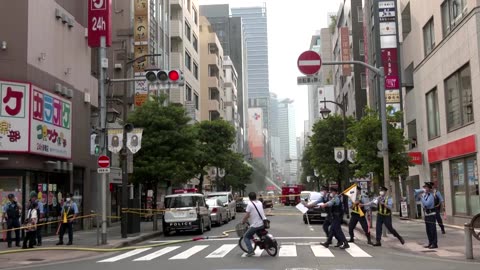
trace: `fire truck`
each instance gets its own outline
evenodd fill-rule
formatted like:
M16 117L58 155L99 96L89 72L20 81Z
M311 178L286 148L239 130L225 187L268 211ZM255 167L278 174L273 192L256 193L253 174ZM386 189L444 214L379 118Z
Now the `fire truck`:
M282 192L281 203L285 205L286 206L292 205L296 205L301 202L299 201L301 200L300 196L301 192L305 189L303 185L291 185L287 186L282 186Z

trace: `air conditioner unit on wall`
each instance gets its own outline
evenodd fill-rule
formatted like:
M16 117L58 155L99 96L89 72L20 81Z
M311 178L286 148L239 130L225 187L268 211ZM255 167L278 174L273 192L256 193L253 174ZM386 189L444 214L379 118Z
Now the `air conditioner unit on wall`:
M60 94L61 94L62 90L62 85L60 83L56 83L55 86L55 90L54 88L55 93Z
M90 93L85 92L84 95L84 102L86 103L90 103L91 101Z
M68 87L64 86L62 88L61 94L62 96L66 96L67 94L68 89L66 88Z
M73 98L73 93L74 93L73 89L69 88L68 87L66 95L69 99Z

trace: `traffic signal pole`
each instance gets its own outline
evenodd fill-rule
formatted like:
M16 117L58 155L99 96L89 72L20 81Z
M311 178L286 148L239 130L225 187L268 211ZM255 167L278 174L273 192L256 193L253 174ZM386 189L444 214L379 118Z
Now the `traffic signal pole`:
M100 42L100 46L98 49L99 77L98 83L98 87L100 95L100 138L99 142L101 155L106 155L106 123L107 107L106 103L105 80L105 71L107 67L105 63L107 59L106 56L106 37L101 35ZM102 217L101 244L106 246L107 242L107 209L106 196L107 174L102 173L97 175L100 179L101 187L100 191L101 195L101 209Z

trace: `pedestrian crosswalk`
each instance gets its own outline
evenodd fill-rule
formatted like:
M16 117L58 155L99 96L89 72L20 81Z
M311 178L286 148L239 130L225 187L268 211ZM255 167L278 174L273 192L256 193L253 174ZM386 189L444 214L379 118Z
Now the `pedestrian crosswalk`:
M221 259L229 256L246 257L246 254L241 251L237 244L224 244L219 246L203 244L189 246L169 246L157 248L145 247L147 248L140 248L129 251L98 261L100 263L106 263L130 261L136 262L143 261L150 261L161 258L165 258L169 260L186 260L190 258L196 258L201 257L207 259ZM290 243L286 244L281 244L277 257L286 258L298 257L299 254L306 254L306 256L311 256L325 258L332 258L338 256L348 256L356 258L368 258L373 257L356 244L351 243L350 248L345 250L335 249L329 249L317 244L300 244ZM254 257L268 256L264 250L256 248Z

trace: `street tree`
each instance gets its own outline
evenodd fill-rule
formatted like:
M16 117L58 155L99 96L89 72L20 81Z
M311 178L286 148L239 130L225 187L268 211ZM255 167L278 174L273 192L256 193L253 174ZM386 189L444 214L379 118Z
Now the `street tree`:
M228 186L231 186L233 190L238 191L245 191L246 185L251 183L252 181L251 177L253 172L253 168L245 163L244 158L242 154L231 151L229 155L228 154L228 159L226 164L225 169L226 174L224 180L224 189L226 190Z
M357 151L355 164L356 176L363 177L373 171L376 180L378 184L383 185L383 174L383 158L378 156L379 151L377 144L382 138L381 122L378 113L372 110L367 109L364 117L356 123L349 129L348 136L350 146ZM411 165L411 161L406 151L406 146L409 140L405 139L403 129L395 127L394 124L400 122L402 117L402 112L389 115L387 120L389 161L390 165L390 174L392 178L404 175L408 172L408 166ZM391 108L387 108L388 112Z
M311 164L312 147L311 143L308 143L304 150L303 155L301 161L302 170L301 179L301 183L305 186L307 190L313 190L315 187L319 179L315 177L314 170L312 162ZM307 181L310 176L310 182Z
M203 121L194 125L194 128L196 140L196 149L190 154L194 157L195 163L195 173L200 181L199 186L200 192L203 192L203 188L204 176L207 175L207 171L209 167L225 168L228 164L231 153L230 148L235 141L235 136L236 136L234 127L227 121L223 120L215 120L213 121Z
M194 176L194 160L191 154L195 150L196 144L195 132L189 123L190 119L187 115L185 109L181 106L173 104L164 105L165 97L159 97L148 101L138 108L130 115L129 120L134 126L143 128L142 147L140 151L135 155L134 164L134 181L149 184L156 190L158 183L162 182L166 182L172 185L185 183L186 181Z
M346 146L346 142L344 140L343 121L344 121L342 116L332 115L326 119L318 121L313 125L313 135L310 137L311 151L308 156L310 165L313 169L317 169L322 179L320 180L327 182L336 182L340 188L346 187L341 182L347 183L347 179L342 180L344 177L344 167L343 163L338 163L334 157L334 147L342 147ZM351 117L346 117L346 124L347 130L354 123L354 119Z

